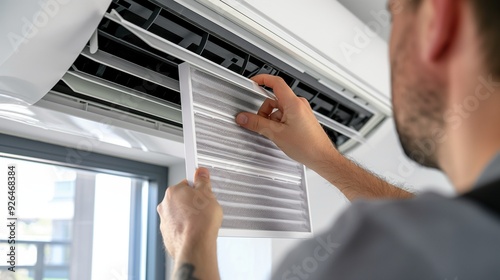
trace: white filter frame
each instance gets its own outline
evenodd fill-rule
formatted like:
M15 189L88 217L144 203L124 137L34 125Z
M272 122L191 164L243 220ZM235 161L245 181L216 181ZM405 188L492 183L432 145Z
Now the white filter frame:
M191 74L193 69L197 70L241 88L244 90L250 91L265 98L270 98L275 99L275 95L264 89L254 82L228 70L223 68L215 67L209 71L186 62L179 65L179 74L181 98L185 156L186 174L189 184L193 187L195 172L199 165L198 158L195 125L195 112L193 96L192 76ZM280 238L309 238L313 236L313 229L309 197L309 191L307 183L306 169L304 165L301 165L301 179L302 187L306 196L307 209L308 213L309 231L281 231L263 230L245 229L223 228L219 229L219 236L238 237Z

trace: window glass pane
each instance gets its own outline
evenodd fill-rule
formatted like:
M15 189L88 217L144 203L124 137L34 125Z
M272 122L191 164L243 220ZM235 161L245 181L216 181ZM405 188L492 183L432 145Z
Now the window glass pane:
M70 277L68 269L64 268L51 267L48 269L44 270L43 275L43 279L46 280L51 280L66 279L70 279Z
M113 279L113 275L128 275L129 236L131 205L131 179L127 178L103 174L96 175L96 190L95 195L94 218L93 246L92 255L92 279ZM109 256L113 253L113 257Z
M27 269L16 269L16 273L9 273L4 263L0 264L0 279L35 279L39 277L52 280L75 279L130 279L132 274L143 278L145 260L145 245L147 213L147 196L148 182L144 180L81 170L29 161L0 157L0 182L6 182L8 164L15 164L18 170L16 212L17 219L16 248L16 266L23 266ZM3 233L0 237L0 255L6 255L10 246L5 238ZM6 196L0 195L0 205L7 205ZM1 211L0 218L6 221L6 211ZM136 265L135 260L140 260Z
M10 271L6 271L0 270L0 279L3 280L33 280L33 276L34 272L32 269L16 269L16 273L11 273Z

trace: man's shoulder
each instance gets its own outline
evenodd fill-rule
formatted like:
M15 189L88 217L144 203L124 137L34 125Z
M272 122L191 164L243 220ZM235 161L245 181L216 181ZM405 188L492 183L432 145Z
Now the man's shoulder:
M361 200L353 202L350 208L349 207L343 215L356 216L360 219L374 219L378 221L391 224L396 221L407 221L413 223L420 223L433 222L436 220L445 218L450 221L464 222L468 222L470 217L482 217L480 221L486 221L500 224L500 221L490 213L472 201L458 197L448 197L435 193L430 192L421 194L412 199L400 200Z
M492 264L497 262L500 249L500 222L498 218L471 201L460 198L450 198L432 193L425 193L413 199L393 201L361 201L353 203L352 207L346 211L332 228L332 232L341 231L346 225L350 225L348 231L343 233L343 240L338 242L343 244L345 250L334 261L336 269L348 264L343 261L354 255L374 274L381 273L377 279L391 279L388 274L384 277L384 269L394 269L394 263L402 272L407 271L425 271L435 275L443 275L442 280L457 275L467 276L478 275L482 270L491 272ZM495 276L500 276L497 268ZM392 275L399 275L397 271Z
M389 201L358 201L345 211L329 230L304 243L293 252L282 266L274 279L305 279L305 275L313 279L324 279L328 276L336 275L338 279L454 279L476 279L479 275L500 276L500 268L496 265L500 248L500 220L470 201L463 199L445 197L435 194L427 193L410 200Z
M388 230L395 234L407 234L413 231L419 233L418 237L427 238L429 235L436 236L448 234L451 231L455 231L453 235L459 237L469 234L479 234L500 231L500 220L496 217L475 203L466 199L451 197L447 197L434 193L424 193L412 199L406 200L355 201L352 205L339 219L338 223L354 223L359 227L352 230L362 230L368 228L371 230Z

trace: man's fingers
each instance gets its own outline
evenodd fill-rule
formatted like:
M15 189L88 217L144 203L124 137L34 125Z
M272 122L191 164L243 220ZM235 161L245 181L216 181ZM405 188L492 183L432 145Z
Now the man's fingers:
M279 110L276 111L269 116L269 117L272 121L281 122L281 121L283 117L283 113Z
M260 85L263 85L272 88L275 95L280 102L286 102L296 97L296 96L291 89L281 77L271 75L267 74L261 74L255 76L251 78L252 80Z
M266 99L258 111L257 115L267 118L271 115L274 109L278 107L278 101L276 100L270 99Z
M195 178L194 187L196 189L204 188L208 188L211 189L210 181L210 177L209 170L205 168L201 167L199 168L198 168L195 174Z
M273 133L279 130L283 124L258 115L253 114L249 113L241 113L237 115L236 120L237 124L245 128L260 134L272 140L273 140Z

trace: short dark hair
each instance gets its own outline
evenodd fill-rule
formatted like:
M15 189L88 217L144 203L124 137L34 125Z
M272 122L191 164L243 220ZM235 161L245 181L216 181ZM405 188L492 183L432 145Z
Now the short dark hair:
M500 49L500 1L496 0L469 0L470 3L474 10L474 12L477 22L478 33L481 38L484 51L484 61L486 66L493 76L500 77L500 57L497 53ZM422 0L409 0L414 7L418 7Z

